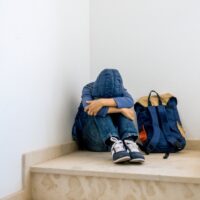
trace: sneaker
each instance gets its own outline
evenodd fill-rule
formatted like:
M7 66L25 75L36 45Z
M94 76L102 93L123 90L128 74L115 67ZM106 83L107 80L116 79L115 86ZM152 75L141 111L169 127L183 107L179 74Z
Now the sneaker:
M119 163L124 162L130 160L130 156L125 147L124 146L123 141L121 140L116 139L118 138L112 137L111 136L110 141L114 143L113 144L111 148L112 158L114 163Z
M130 140L124 140L124 144L127 149L128 154L129 153L131 160L130 158L129 162L137 163L141 163L145 161L145 159L143 155L139 150L137 145L134 141Z

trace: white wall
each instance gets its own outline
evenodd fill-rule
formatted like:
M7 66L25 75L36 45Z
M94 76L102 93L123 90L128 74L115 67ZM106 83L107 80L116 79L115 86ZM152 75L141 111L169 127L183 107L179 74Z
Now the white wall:
M91 62L92 78L94 79L101 69L105 67L109 67L118 68L122 74L124 78L125 85L136 99L143 95L147 95L151 89L155 89L160 92L170 91L178 97L179 101L179 109L183 123L188 134L188 138L195 139L200 139L200 109L199 104L200 96L199 92L200 82L199 76L200 72L200 58L199 54L200 50L200 14L199 10L200 6L200 2L196 0L170 0L166 1L154 0L149 1L141 0L91 0Z
M89 59L89 1L75 0L1 0L0 3L0 198L6 195L21 189L21 157L23 153L29 151L63 143L71 140L71 128L73 119L79 102L82 85L89 81L90 76Z

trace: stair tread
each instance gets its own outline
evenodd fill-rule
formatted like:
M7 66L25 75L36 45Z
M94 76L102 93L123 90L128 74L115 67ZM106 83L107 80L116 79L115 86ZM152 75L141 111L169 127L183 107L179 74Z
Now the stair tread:
M195 183L200 183L200 151L183 150L184 151L170 155L168 159L162 159L163 154L151 154L145 157L145 163L141 164L134 164L128 163L118 164L114 164L111 159L111 154L108 152L99 153L95 152L81 151L77 151L67 155L36 165L31 167L31 173L46 173L61 174L83 176L94 176L99 177L120 178L131 179L148 180L163 181L172 182Z

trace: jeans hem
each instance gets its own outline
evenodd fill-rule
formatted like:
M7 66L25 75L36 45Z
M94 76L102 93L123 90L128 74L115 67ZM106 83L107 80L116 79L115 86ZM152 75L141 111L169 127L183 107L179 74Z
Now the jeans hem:
M114 137L119 138L119 135L116 133L109 133L105 138L104 136L103 140L106 145L109 145L107 141L110 139L108 138Z
M133 138L135 142L136 139L137 141L138 135L138 133L126 133L122 135L124 136L120 139L123 140L125 140L127 138Z

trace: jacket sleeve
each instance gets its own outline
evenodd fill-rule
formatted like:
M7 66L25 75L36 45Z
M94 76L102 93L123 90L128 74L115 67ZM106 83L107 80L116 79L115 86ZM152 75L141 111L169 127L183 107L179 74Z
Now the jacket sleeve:
M92 83L88 83L90 84L85 85L82 91L82 97L81 95L83 107L85 108L87 105L86 101L94 100L93 99L93 98L91 94L92 87Z
M82 91L82 102L84 109L87 105L86 101L94 100L94 99L91 93L93 85L93 83L90 83L85 86L84 87ZM108 107L103 107L97 114L97 116L105 117L106 116L108 111Z
M104 108L103 106L97 114L97 116L105 117L107 114L109 107L104 106Z
M123 97L115 97L114 99L117 105L117 108L130 108L134 106L134 101L132 97L127 91L125 88L123 95Z

